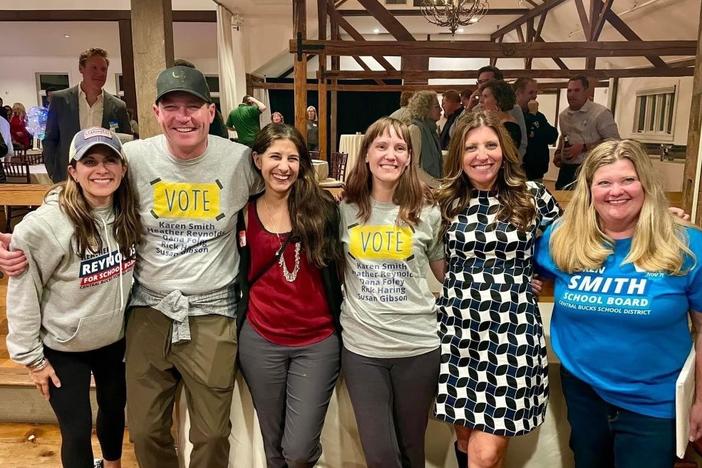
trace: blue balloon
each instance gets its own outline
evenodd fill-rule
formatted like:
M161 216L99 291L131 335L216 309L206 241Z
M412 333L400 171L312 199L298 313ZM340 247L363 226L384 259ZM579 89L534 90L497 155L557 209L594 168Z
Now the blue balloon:
M32 106L27 113L27 123L26 128L31 134L40 140L44 139L48 114L48 108L41 106Z

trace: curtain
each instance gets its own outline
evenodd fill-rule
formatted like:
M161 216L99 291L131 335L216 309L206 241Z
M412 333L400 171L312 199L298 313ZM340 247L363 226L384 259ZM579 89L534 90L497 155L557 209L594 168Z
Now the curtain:
M217 5L217 40L220 88L220 102L223 116L226 121L228 113L240 103L246 93L246 83L245 60L243 40L244 36L243 25L236 28L232 21L233 17L232 13L222 6Z

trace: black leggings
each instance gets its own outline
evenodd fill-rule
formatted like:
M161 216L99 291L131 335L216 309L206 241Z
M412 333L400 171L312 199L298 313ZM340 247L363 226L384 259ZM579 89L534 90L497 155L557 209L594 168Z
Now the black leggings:
M91 443L92 417L90 398L90 385L91 371L95 380L98 408L96 431L104 459L111 461L120 459L121 455L125 421L124 411L126 400L125 369L123 360L125 351L125 343L123 338L112 344L92 351L80 352L61 352L44 347L44 354L53 367L61 383L60 389L50 383L50 403L57 417L62 438L61 458L64 468L93 468L93 455Z

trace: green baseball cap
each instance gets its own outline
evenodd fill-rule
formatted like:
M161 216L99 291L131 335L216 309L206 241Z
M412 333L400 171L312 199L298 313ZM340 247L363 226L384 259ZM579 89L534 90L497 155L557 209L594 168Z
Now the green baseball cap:
M156 103L165 95L171 92L184 92L195 96L203 100L208 103L212 102L208 85L204 76L199 70L184 66L176 66L163 70L158 76L156 85L157 89Z

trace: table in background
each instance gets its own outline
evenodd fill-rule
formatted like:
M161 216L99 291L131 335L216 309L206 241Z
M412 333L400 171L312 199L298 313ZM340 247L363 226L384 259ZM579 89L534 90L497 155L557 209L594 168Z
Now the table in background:
M30 181L32 184L45 185L51 185L52 181L48 175L46 168L44 164L39 164L35 165L29 165Z
M551 351L549 333L552 304L539 303L549 352L549 374L550 396L545 422L536 430L525 436L513 438L509 446L504 468L573 468L573 460L568 444L570 430L566 417L565 402L561 391L559 362ZM352 407L344 381L340 378L330 402L321 438L323 454L316 466L322 468L362 468L365 463ZM229 440L231 445L229 467L265 468L266 464L261 433L249 391L240 372L237 376L230 415L232 424ZM455 468L453 428L449 425L430 418L425 437L426 456L426 468ZM177 406L177 442L184 456L180 458L181 468L187 467L193 445L187 440L190 423L184 395L180 395Z
M344 134L340 136L340 140L338 150L340 152L348 154L346 169L346 179L353 168L355 164L356 158L361 147L364 135L359 133L355 134Z

